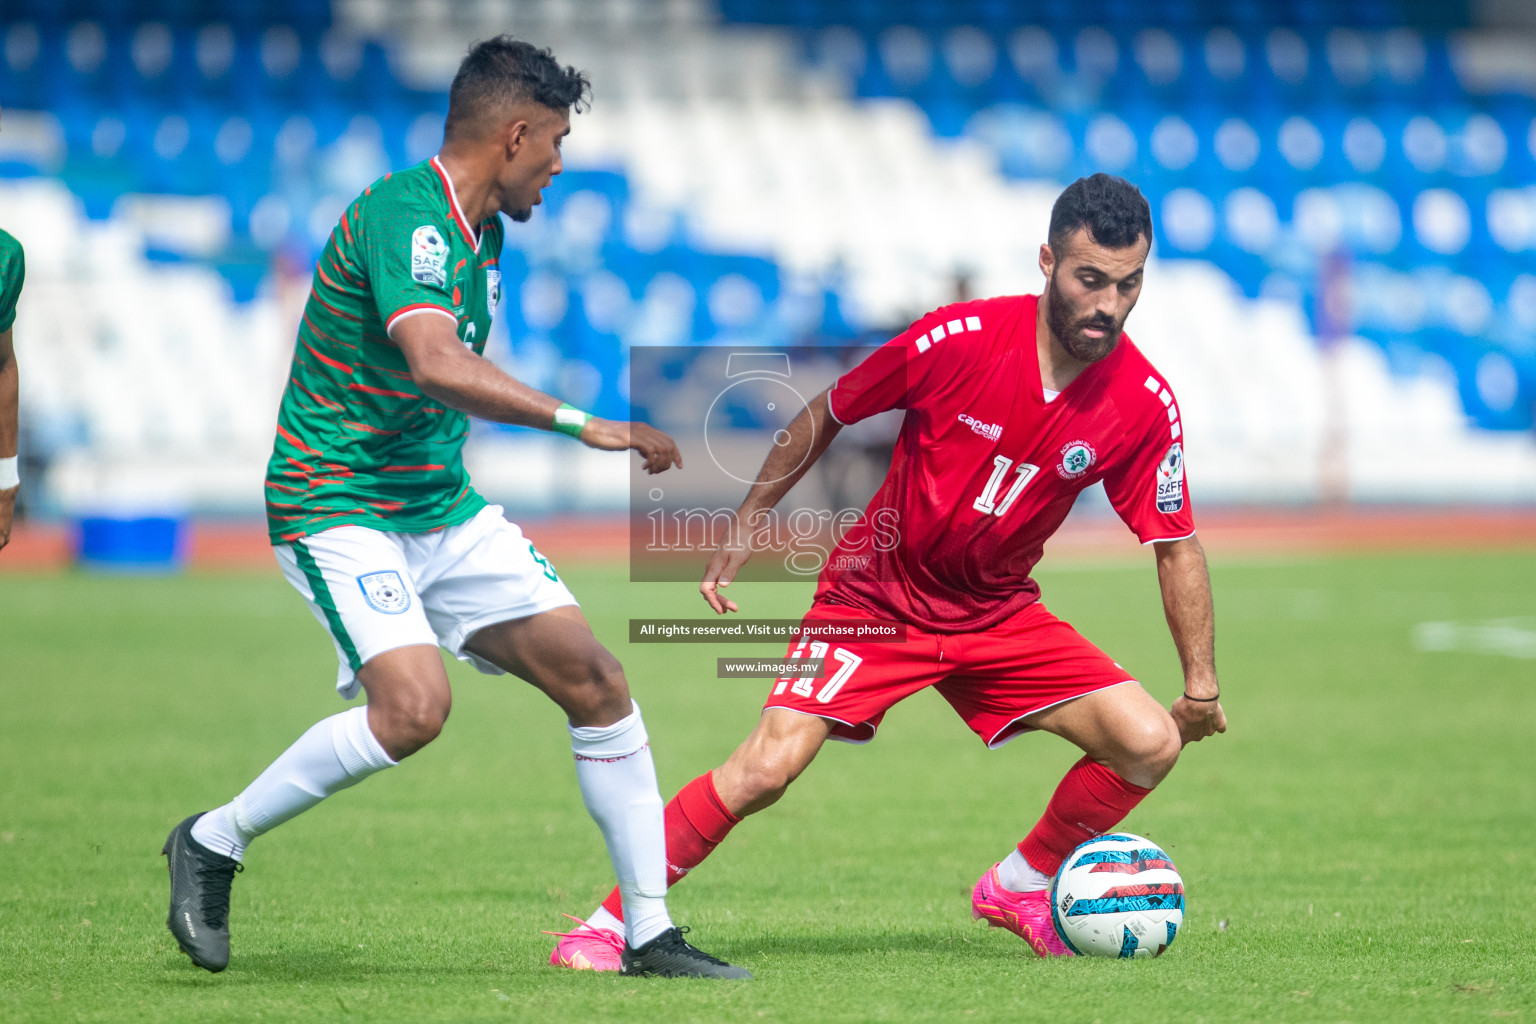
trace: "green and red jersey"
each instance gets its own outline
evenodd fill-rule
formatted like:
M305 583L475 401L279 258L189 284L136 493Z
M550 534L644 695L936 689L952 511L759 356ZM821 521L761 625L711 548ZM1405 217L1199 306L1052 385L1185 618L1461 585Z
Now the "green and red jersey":
M24 281L25 265L23 249L19 242L7 232L0 230L0 333L13 327L17 305Z
M374 182L347 208L320 256L298 334L292 368L279 411L274 449L265 481L270 538L276 545L347 523L400 532L426 532L466 521L487 504L471 486L461 455L469 427L468 416L427 396L414 383L405 356L389 339L389 329L410 316L444 316L454 321L459 339L481 354L500 293L499 257L505 231L497 215L471 226L439 161L435 158Z

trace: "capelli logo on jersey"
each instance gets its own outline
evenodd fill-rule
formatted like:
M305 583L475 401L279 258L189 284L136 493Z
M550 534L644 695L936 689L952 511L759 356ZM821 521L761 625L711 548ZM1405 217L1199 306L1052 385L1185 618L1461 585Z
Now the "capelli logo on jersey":
M976 433L994 442L1000 439L1002 432L1002 426L995 424L985 423L967 414L962 413L958 417L959 422L966 424Z

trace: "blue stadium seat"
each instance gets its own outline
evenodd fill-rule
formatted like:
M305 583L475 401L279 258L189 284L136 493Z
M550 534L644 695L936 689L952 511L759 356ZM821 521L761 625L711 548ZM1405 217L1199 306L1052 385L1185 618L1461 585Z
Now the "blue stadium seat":
M1424 281L1482 282L1498 312L1481 332L1441 308L1422 323L1406 324L1368 303L1360 328L1405 366L1413 353L1435 353L1455 366L1467 406L1484 426L1527 429L1536 389L1536 324L1505 315L1511 288L1532 270L1532 250L1506 251L1487 224L1489 195L1536 182L1531 96L1470 96L1451 68L1446 31L1470 21L1466 0L1175 0L1157 5L1123 0L849 0L721 0L727 20L789 26L801 35L805 59L844 69L858 97L906 96L922 108L939 136L967 135L992 148L1008 176L1059 181L1104 169L1129 176L1149 195L1160 255L1213 261L1249 296L1282 286L1306 294L1330 245L1348 249L1359 273L1389 290L1426 287ZM322 0L14 0L0 19L0 96L8 108L51 110L59 119L68 156L60 173L94 217L106 217L123 192L222 193L230 202L236 239L214 262L238 298L255 295L268 255L252 239L252 212L270 195L290 208L289 242L313 257L312 214L353 186L334 144L371 117L388 163L398 168L435 149L446 96L414 91L398 79L382 46L330 38L331 5ZM769 325L782 292L777 266L756 257L702 251L672 222L648 242L625 223L633 200L624 174L569 170L554 182L534 223L510 236L502 267L509 283L535 269L566 291L564 312L530 324L520 294L508 294L507 326L558 342L574 375L598 374L597 409L617 409L622 352L615 320L585 302L588 280L618 304L617 280L633 312L648 302L686 307L688 337L730 339L746 318ZM852 335L833 285L822 310L824 335ZM291 146L302 131L283 131L292 116L313 127L313 146ZM824 52L829 38L845 48L836 62Z

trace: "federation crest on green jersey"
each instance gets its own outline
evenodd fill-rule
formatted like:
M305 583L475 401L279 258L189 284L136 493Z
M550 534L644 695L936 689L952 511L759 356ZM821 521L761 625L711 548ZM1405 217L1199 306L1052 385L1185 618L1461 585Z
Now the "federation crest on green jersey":
M486 268L486 275L487 313L493 314L500 300L502 275L498 267L493 267Z
M446 287L446 266L450 251L449 247L436 226L430 223L417 227L411 237L411 272L413 280L419 283L439 287Z
M370 607L382 613L396 615L404 612L410 607L410 595L397 571L390 570L365 574L357 577L359 585Z

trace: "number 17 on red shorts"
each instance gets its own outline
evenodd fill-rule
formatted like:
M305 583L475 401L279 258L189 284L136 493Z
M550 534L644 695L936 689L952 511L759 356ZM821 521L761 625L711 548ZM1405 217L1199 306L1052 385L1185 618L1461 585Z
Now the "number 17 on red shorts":
M812 606L786 656L823 662L822 675L778 678L764 707L780 707L833 721L832 738L859 743L872 740L886 711L913 693L933 685L974 732L991 748L1029 730L1025 718L1056 705L1107 687L1134 680L1130 673L1037 601L997 625L975 632L944 634L926 632L910 625L875 619L862 610L825 602Z

